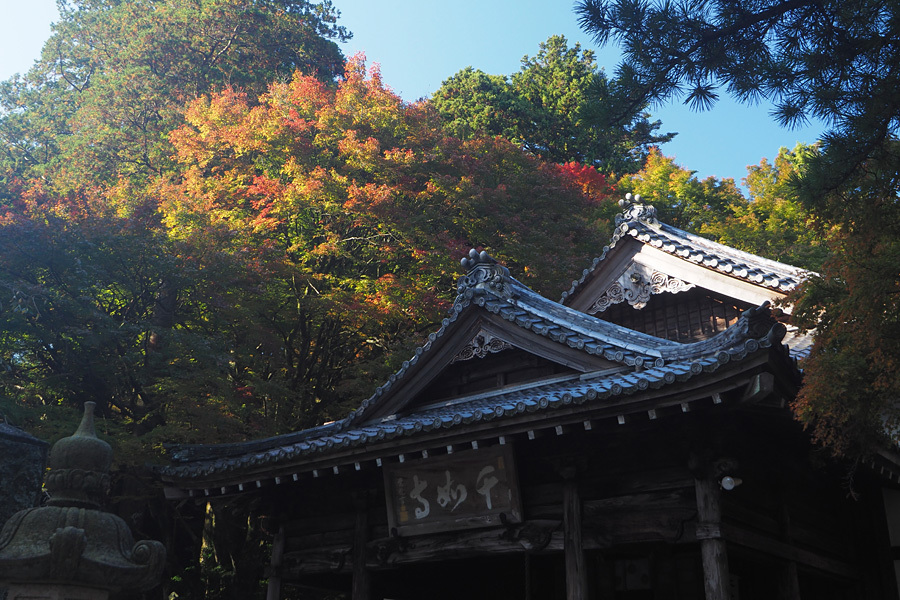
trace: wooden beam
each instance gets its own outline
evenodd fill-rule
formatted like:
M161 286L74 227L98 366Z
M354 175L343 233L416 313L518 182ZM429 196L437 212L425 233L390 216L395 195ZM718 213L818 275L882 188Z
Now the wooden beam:
M843 561L823 556L815 552L795 547L789 544L743 528L729 524L721 526L724 539L731 543L747 547L780 559L791 561L829 573L850 579L856 579L859 575L859 570L854 566Z
M779 582L779 598L783 600L801 600L797 564L796 562L790 561L785 566L781 574Z
M771 301L785 297L783 293L770 288L721 273L672 255L664 251L648 245L643 245L634 257L634 262L663 272L671 276L721 294L758 305L765 301ZM792 312L790 307L786 306L782 309L788 313Z
M695 479L695 488L698 517L698 537L702 536L701 543L701 557L704 576L705 600L730 600L730 578L725 541L721 536L721 514L720 491L714 478L707 475Z
M496 528L405 537L388 537L373 539L366 544L366 564L369 571L400 565L480 556L493 557L502 554L523 554L529 552L563 552L563 537L558 520L532 520L525 523L501 529ZM307 549L288 551L285 556L285 581L295 582L304 575L320 573L339 573L350 574L354 572L356 562L351 539L336 540L332 543L321 537L315 545L309 545ZM587 547L609 547L587 535L586 542Z
M779 595L782 600L801 600L797 563L792 560L787 562L782 571L779 583ZM793 536L790 511L782 489L781 517L782 541L789 545L793 545Z
M567 600L583 600L587 598L587 578L583 545L582 528L582 507L580 494L574 468L566 468L562 474L564 478L563 489L563 505L564 545Z
M768 372L763 372L755 375L745 389L741 401L747 403L754 403L762 400L771 395L775 388L775 379L773 374Z

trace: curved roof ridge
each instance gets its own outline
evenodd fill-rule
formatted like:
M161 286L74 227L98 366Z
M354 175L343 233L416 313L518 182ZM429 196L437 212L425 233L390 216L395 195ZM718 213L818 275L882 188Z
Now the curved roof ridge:
M581 323L572 325L572 329L580 330L584 322L595 324L604 331L611 330L644 341L648 340L656 342L652 347L636 348L617 343L625 348L668 361L702 356L732 346L738 341L768 335L768 331L774 328L776 333L782 339L786 330L784 326L776 327L775 322L769 315L769 302L743 312L738 322L712 337L705 340L689 343L681 343L656 337L645 333L632 330L625 327L550 301L526 287L521 286L542 303L550 303L563 309ZM585 335L597 335L586 328ZM760 331L760 326L753 323L761 322L765 332Z
M621 239L629 236L642 243L653 246L662 251L731 277L785 292L792 290L805 278L816 273L805 269L737 249L658 221L656 209L652 205L644 204L640 197L629 194L618 203L625 209L615 218L616 230L598 258L594 258L590 266L583 270L580 278L572 281L570 288L562 293L561 303L574 294L594 272Z
M694 245L712 250L761 265L771 266L775 270L780 270L801 279L815 273L806 269L757 255L705 238L701 236L675 227L665 223L660 223L659 228L665 232L691 241Z
M560 312L566 319L566 324L575 332L595 338L611 344L638 351L638 348L630 348L630 344L622 344L623 337L637 344L645 342L646 347L640 348L639 352L653 356L661 356L656 352L660 348L681 345L677 342L627 328L623 326L582 312L549 300L514 279L509 278L519 286L519 296L508 299L510 303L518 306L522 305L520 298L527 297L532 303L528 305L531 311L549 319L559 318L553 313Z
M234 456L241 456L249 452L264 451L274 446L299 443L313 438L317 438L337 430L338 422L333 421L321 425L301 430L254 440L237 442L229 442L214 444L163 444L164 449L172 462L189 462L208 459L213 455L218 458L226 458Z

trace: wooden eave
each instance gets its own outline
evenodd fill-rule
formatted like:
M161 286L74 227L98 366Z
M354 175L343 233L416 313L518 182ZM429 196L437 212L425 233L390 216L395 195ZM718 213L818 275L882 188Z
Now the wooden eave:
M896 448L883 448L879 450L872 456L868 459L868 465L876 474L894 484L900 485L900 453Z

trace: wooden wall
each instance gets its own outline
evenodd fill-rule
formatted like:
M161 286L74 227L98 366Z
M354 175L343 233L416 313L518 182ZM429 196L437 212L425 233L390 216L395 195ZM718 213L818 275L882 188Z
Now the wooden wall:
M704 340L719 333L735 323L743 311L752 308L751 304L742 302L698 288L675 294L667 293L652 296L646 306L639 310L624 302L610 306L606 311L594 314L599 318L661 338L684 343Z
M371 574L371 598L465 598L478 599L565 598L563 471L573 468L581 502L588 598L659 599L703 598L704 578L699 549L703 539L720 535L727 546L732 599L804 598L837 599L888 597L878 583L868 580L865 564L878 558L865 541L872 533L862 508L841 485L845 471L816 454L797 425L785 415L773 415L771 411L721 407L704 414L692 413L645 422L529 438L513 436L525 522L500 528L478 529L394 538L388 530L381 469L355 471L309 480L268 499L276 508L287 535L282 573L284 584L334 590L349 597L354 567L354 539L365 536L365 567ZM699 522L695 485L698 478L721 466L744 481L736 490L721 493L722 521L719 529ZM360 510L364 515L365 531L358 531Z

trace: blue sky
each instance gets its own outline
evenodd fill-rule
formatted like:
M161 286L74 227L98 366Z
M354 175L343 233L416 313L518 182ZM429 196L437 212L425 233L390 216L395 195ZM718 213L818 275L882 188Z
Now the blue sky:
M616 47L597 48L578 27L572 0L457 0L451 3L426 0L332 0L342 14L340 21L355 37L342 47L347 56L364 51L369 62L379 62L385 82L407 101L429 96L447 78L469 65L488 73L508 75L518 70L522 56L537 54L539 43L558 33L597 52L597 61L611 76L620 58ZM662 147L664 153L701 176L732 177L740 184L748 165L756 164L764 157L774 158L780 146L793 147L797 141L813 143L823 131L819 124L793 131L778 127L768 115L769 106L741 106L724 97L712 111L696 113L675 102L651 108L654 118L663 121L662 130L679 132L675 139ZM50 23L57 18L55 0L0 0L0 80L29 68L50 33Z

